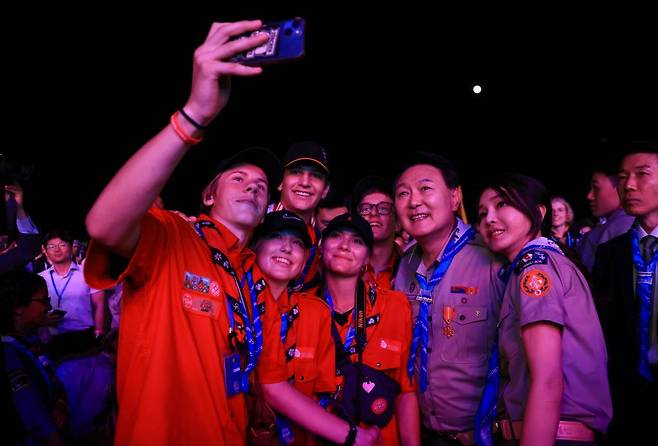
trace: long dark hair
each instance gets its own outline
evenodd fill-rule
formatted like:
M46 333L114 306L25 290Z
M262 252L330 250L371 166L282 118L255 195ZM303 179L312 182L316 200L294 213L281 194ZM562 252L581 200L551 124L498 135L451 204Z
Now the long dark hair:
M478 190L478 197L487 189L492 189L498 193L504 201L516 209L528 218L531 222L531 226L529 234L535 234L539 232L544 236L549 237L551 233L552 214L550 197L546 188L540 181L534 178L518 174L509 173L507 174L497 174L482 182ZM543 206L546 210L544 217L542 217L539 206Z

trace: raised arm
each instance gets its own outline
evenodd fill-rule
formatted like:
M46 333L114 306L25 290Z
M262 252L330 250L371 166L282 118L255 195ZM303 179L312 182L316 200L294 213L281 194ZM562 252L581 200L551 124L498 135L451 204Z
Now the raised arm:
M203 132L179 114L176 121L179 131L170 123L142 147L124 165L105 188L87 215L86 224L89 235L118 254L127 257L133 253L139 237L139 221L159 194L175 168L190 147L190 138L185 141L178 133L182 133L194 139L200 138ZM258 29L261 25L261 21L244 21L232 23L214 23L204 43L195 51L191 93L184 107L186 114L199 124L205 126L212 122L227 103L229 94L230 75L249 76L260 74L261 69L228 62L233 55L262 44L268 39L266 34L237 40L229 40L234 36Z

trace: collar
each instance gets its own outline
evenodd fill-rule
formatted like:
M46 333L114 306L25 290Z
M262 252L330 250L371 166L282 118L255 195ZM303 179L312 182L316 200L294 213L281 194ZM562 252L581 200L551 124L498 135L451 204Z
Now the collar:
M217 230L204 230L204 234L209 244L219 250L226 255L234 266L240 267L246 271L252 268L255 262L255 253L245 246L241 245L238 237L219 221L205 214L201 214L197 221L208 221L214 224Z

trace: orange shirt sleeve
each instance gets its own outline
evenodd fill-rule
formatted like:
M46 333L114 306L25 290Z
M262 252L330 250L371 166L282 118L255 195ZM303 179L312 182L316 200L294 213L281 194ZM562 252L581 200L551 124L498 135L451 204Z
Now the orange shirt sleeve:
M129 259L125 259L113 253L106 247L92 240L85 263L85 279L91 287L99 289L109 288L129 277L129 285L137 287L147 282L153 271L157 271L159 261L166 257L170 244L167 235L179 230L177 225L184 224L183 220L163 210L152 208L140 220L140 236L134 253Z

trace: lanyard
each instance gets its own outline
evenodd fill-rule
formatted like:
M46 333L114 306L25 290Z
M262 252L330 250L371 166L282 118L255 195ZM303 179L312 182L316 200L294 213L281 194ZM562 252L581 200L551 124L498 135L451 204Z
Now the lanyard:
M73 275L73 270L70 269L68 274L68 278L65 283L61 291L61 293L57 288L57 286L54 280L54 269L51 269L50 272L51 283L52 283L54 290L58 298L57 307L57 308L61 308L61 301L65 291Z
M194 224L196 232L209 248L212 262L222 267L234 280L239 296L239 301L232 301L227 293L227 313L229 320L229 338L235 335L235 324L234 313L238 313L243 320L248 351L248 360L242 378L242 391L248 391L248 374L255 369L263 347L263 331L257 299L256 287L254 285L252 271L247 271L241 281L227 256L217 249L209 244L202 229L207 227L219 232L214 223L204 220ZM248 284L252 315L251 319L247 310L247 303L242 291L246 280Z

